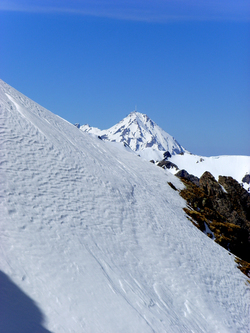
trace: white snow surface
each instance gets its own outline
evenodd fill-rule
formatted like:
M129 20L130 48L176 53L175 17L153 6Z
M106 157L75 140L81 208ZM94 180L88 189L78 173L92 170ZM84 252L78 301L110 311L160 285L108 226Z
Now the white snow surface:
M189 173L194 175L200 178L205 171L208 171L218 180L219 175L226 176L230 176L235 179L244 186L247 191L250 187L248 183L242 183L242 179L246 174L250 174L250 156L230 155L226 155L207 157L194 155L189 153L185 153L182 155L173 155L171 158L167 159L177 165L180 170L185 169ZM174 174L175 174L177 170L172 168L168 170Z
M172 154L180 153L186 151L173 137L162 129L146 115L135 111L133 111L126 117L117 124L106 130L100 130L97 128L84 125L80 127L81 130L90 133L96 134L109 141L122 142L126 142L133 151L140 151L140 155L147 159L151 151L150 159L155 159L156 156L160 161L163 157L163 152L168 151Z
M162 332L174 333L187 332L204 333L249 332L249 311L250 287L245 276L236 267L234 257L193 226L188 220L183 210L186 202L166 182L171 181L178 189L183 186L175 176L140 158L120 144L101 140L82 131L32 101L0 80L0 119L1 133L0 188L1 206L0 231L0 332L8 333L61 332L73 333Z

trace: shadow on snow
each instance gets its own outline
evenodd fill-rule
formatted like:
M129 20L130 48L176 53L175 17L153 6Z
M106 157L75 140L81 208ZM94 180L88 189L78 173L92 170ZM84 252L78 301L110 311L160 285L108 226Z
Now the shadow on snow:
M38 307L33 300L24 293L19 287L14 284L6 274L0 271L0 332L9 333L52 333L43 327L44 318L42 313Z

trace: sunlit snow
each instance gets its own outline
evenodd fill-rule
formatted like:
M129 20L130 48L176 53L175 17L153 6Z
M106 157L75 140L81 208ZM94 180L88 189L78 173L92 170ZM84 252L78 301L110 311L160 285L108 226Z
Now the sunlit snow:
M180 169L184 169L189 173L194 175L200 178L205 171L209 171L217 180L219 175L230 176L242 184L242 179L246 174L250 175L250 156L217 156L207 157L195 155L189 152L184 148L170 135L162 129L146 115L138 112L132 112L120 122L107 130L101 130L97 128L86 125L81 126L80 129L85 132L100 136L106 140L118 142L126 142L132 150L133 150L142 158L148 161L152 160L156 162L163 160L164 156L164 152L169 152L172 156L167 158ZM250 191L250 184L243 183L244 188ZM174 174L176 173L176 168L170 168L169 171Z
M84 125L80 127L80 130L98 135L110 141L125 142L129 145L131 149L140 153L140 155L147 159L151 154L150 159L157 157L161 160L165 151L169 151L171 153L181 153L186 151L173 137L162 129L146 115L135 111L132 112L117 124L106 130L100 130L94 127L90 127L89 125Z
M207 157L194 155L187 153L183 155L173 155L169 160L177 165L178 165L179 169L185 169L189 173L194 175L200 178L202 174L206 171L208 171L218 180L219 175L226 176L230 176L237 180L240 183L242 183L242 179L246 174L250 174L250 156L227 156L227 155ZM250 187L249 184L243 183L246 190ZM171 169L170 172L176 173L176 169Z
M234 257L193 226L186 217L183 208L186 202L168 184L169 180L178 188L184 186L174 175L142 159L121 144L101 140L84 132L43 108L1 81L0 85L1 125L0 195L1 199L0 244L0 304L0 332L29 333L40 332L69 333L166 332L170 333L191 332L247 332L249 328L249 309L250 289L246 277L236 267Z

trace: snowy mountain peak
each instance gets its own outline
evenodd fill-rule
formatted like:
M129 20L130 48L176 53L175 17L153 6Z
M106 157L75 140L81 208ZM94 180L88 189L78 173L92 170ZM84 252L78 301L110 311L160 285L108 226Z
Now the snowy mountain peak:
M162 152L168 151L172 154L180 154L186 150L169 134L162 129L145 114L140 113L136 111L133 111L117 124L106 130L99 130L86 125L81 126L81 130L101 136L104 139L111 141L122 142L126 142L132 150L139 152L145 157L149 157L153 159L156 154L158 157L162 157Z

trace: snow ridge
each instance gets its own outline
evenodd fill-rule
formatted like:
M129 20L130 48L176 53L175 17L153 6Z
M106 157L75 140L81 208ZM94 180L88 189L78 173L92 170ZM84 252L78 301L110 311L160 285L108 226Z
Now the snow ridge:
M10 279L7 290L2 290L2 276L0 272L0 331L8 333L33 332L74 333L85 332L178 333L182 332L211 333L243 333L248 331L250 290L245 277L236 267L233 256L203 234L189 222L183 210L185 202L167 183L172 182L176 188L182 188L182 183L172 174L144 161L121 144L109 142L80 131L74 126L29 99L0 80L0 155L0 271ZM44 317L44 321L34 328L34 318L30 318L20 293L17 289L34 301Z
M126 117L117 124L113 126L107 130L98 130L97 128L89 127L89 125L84 125L80 127L82 131L85 131L91 133L96 134L109 141L124 142L133 150L137 152L141 152L146 149L147 150L163 152L168 151L172 154L180 154L186 150L170 135L162 129L153 121L146 115L135 111L133 111Z

